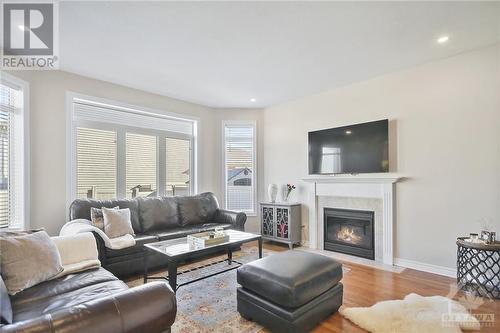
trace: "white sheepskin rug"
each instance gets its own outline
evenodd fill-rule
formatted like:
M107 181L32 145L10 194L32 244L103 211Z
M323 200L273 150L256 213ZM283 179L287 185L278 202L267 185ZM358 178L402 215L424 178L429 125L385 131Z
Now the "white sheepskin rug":
M413 293L408 295L402 300L393 300L380 302L370 307L358 307L348 308L342 307L339 311L343 316L362 328L373 333L459 333L463 330L480 330L480 324L474 316L470 315L466 308L457 302L442 296L424 297Z

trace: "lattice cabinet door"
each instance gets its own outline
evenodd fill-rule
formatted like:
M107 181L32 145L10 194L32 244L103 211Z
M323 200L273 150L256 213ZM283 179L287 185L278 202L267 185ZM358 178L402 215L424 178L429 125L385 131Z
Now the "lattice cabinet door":
M288 244L290 249L293 249L293 244L300 244L301 238L301 207L299 203L277 202L279 203L265 202L260 202L261 207L260 211L261 215L261 231L263 239Z
M276 210L276 237L285 239L289 239L289 216L290 216L288 208L277 207Z
M262 206L262 235L269 236L274 236L274 207L264 206Z

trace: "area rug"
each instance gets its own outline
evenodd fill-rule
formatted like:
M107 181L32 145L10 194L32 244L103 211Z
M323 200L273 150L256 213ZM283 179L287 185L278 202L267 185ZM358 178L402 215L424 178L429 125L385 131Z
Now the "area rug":
M342 315L357 325L366 330L373 333L419 333L423 332L430 333L460 333L464 330L480 330L480 325L477 319L469 313L466 308L457 302L442 296L424 297L413 293L408 295L402 300L393 300L380 302L370 307L356 307L348 308L342 307L339 311Z
M178 308L176 320L172 328L172 333L210 333L214 332L221 333L252 333L260 331L262 327L254 322L243 319L237 311L236 292L238 285L236 281L236 270L228 272L193 283L179 288L176 295ZM227 263L215 264L204 269L187 272L191 268L217 261L228 257L224 255L215 257L180 267L178 272L186 272L178 277L178 283L182 283L227 268ZM251 262L258 258L258 247L243 247L241 251L234 252L233 259L243 263ZM131 280L126 283L131 287L142 285L144 280L140 279ZM264 249L264 256L272 255L274 251ZM166 271L154 273L153 276L166 276ZM349 268L344 268L344 275L348 272Z
M243 319L236 310L236 289L238 285L236 281L236 269L222 274L199 281L179 288L177 292L177 313L176 320L172 328L172 333L207 333L211 332L232 333L240 332L245 333L252 333L260 331L262 327L254 322ZM223 270L228 267L227 263L220 263L198 270L188 272L178 276L178 283L180 284L214 272ZM233 259L245 263L258 259L258 247L245 247L240 251L234 252ZM218 261L227 257L227 255L215 257L180 267L178 272L184 272L194 267ZM142 278L126 282L130 287L144 284ZM152 275L155 276L165 276L166 272L162 271ZM274 251L264 250L264 256L270 255Z

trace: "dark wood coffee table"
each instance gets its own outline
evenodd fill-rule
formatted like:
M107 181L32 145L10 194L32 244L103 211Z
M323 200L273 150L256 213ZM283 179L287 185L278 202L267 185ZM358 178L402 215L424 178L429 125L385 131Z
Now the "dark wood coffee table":
M261 235L234 230L224 230L229 236L229 240L223 243L207 246L203 248L194 248L188 244L187 237L178 238L170 240L155 242L144 245L146 250L144 256L144 284L149 279L164 279L168 280L171 287L175 291L182 286L189 284L236 269L243 264L232 259L232 250L245 243L258 240L259 258L262 258L262 239ZM230 267L220 271L177 285L177 278L178 274L177 269L178 263L191 259L202 257L204 253L209 254L219 250L226 250L228 258L208 265L202 265L190 270L199 269L212 265L216 263L227 262ZM168 263L168 275L164 277L148 277L148 254L152 251L164 255Z

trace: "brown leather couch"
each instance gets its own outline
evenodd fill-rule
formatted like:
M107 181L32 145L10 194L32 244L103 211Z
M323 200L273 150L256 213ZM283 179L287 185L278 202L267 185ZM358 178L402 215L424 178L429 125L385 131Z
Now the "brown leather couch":
M191 196L134 198L130 200L120 199L103 201L99 200L77 199L70 206L70 220L81 219L90 220L90 213L91 207L101 208L103 207L112 208L117 206L121 208L129 208L131 212L131 221L135 234L136 245L118 250L113 250L105 247L104 242L98 234L94 233L98 245L99 259L104 267L120 278L144 272L144 244L182 237L194 233L211 230L217 227L229 228L244 231L244 227L247 217L245 213L225 210L220 208L217 200L213 193L207 192ZM150 254L148 258L149 267L153 269L166 266L165 258L160 254Z
M154 282L129 289L127 285L105 269L99 268L65 276L39 284L10 297L1 280L2 318L10 303L12 311L13 323L0 326L0 333L20 332L41 333L49 332L86 333L94 332L117 333L140 332L169 332L176 315L176 300L175 295L166 282Z

